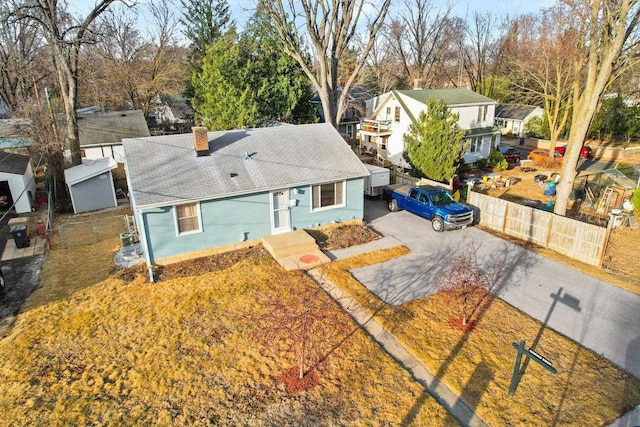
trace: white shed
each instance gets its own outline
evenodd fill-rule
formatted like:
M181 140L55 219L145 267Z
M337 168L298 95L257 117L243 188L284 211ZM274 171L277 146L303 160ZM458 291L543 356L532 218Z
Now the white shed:
M34 198L36 189L36 185L34 175L29 156L9 153L0 151L0 209L5 209L14 205L16 213L23 213L30 212L34 206Z
M117 202L111 170L117 168L117 163L112 157L104 157L97 159L83 159L81 164L65 170L65 179L71 196L74 212L78 213L97 210L117 206Z

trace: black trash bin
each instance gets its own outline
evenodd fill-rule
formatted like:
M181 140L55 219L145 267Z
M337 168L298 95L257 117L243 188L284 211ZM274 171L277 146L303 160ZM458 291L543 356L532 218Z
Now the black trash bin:
M29 239L27 231L27 225L20 225L18 226L11 227L10 232L12 235L17 249L18 248L24 248L29 246Z

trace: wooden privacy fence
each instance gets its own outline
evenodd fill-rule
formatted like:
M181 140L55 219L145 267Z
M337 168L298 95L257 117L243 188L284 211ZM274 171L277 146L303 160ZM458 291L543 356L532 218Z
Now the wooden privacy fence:
M576 260L592 265L600 267L603 259L608 233L606 228L578 221L541 210L488 196L477 192L471 191L466 202L476 208L476 213L479 217L479 223L489 228L552 250Z

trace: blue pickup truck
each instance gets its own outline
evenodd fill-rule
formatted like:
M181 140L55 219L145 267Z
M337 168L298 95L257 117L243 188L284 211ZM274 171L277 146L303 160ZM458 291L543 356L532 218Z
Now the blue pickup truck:
M431 220L433 229L438 232L445 230L449 230L463 228L473 223L473 210L463 204L454 201L451 195L442 188L427 186L414 187L400 184L385 187L384 196L388 203L389 210L393 212L403 209L422 217Z

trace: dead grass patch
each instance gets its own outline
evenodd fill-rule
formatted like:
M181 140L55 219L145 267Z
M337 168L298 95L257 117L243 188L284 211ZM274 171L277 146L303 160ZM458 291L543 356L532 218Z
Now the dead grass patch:
M470 332L451 328L451 321L459 316L447 302L443 293L395 307L385 304L352 277L348 270L367 263L368 254L335 262L322 268L325 274L375 317L433 373L464 399L490 425L549 425L572 424L579 420L580 425L607 425L640 403L640 381L603 358L550 329L499 299L494 299L474 316L475 328ZM559 374L553 375L534 363L529 363L515 396L510 399L507 395L516 353L511 343L523 340L530 346L535 342L535 350L552 361Z
M12 425L76 424L161 425L372 425L402 425L409 420L416 425L456 425L455 421L421 387L342 312L337 320L347 323L352 331L338 351L327 356L315 387L295 395L277 382L295 362L276 348L265 348L253 338L258 325L248 320L247 312L261 310L259 295L274 291L286 298L296 295L295 280L276 279L287 276L276 262L256 249L231 266L195 276L178 277L188 271L179 266L173 279L168 274L162 283L149 283L145 277L134 275L132 282L110 277L92 286L96 278L69 277L67 285L78 290L35 304L20 316L11 334L0 342L0 382L4 385L0 396L1 426L10 421ZM64 253L68 265L83 264L95 268L83 252L66 250L52 250ZM56 280L50 275L43 278L43 289L50 288L49 281Z
M342 249L376 240L381 237L363 224L353 225L355 224L348 224L331 227L327 227L316 229L304 230L315 239L320 249L327 250L335 250Z

